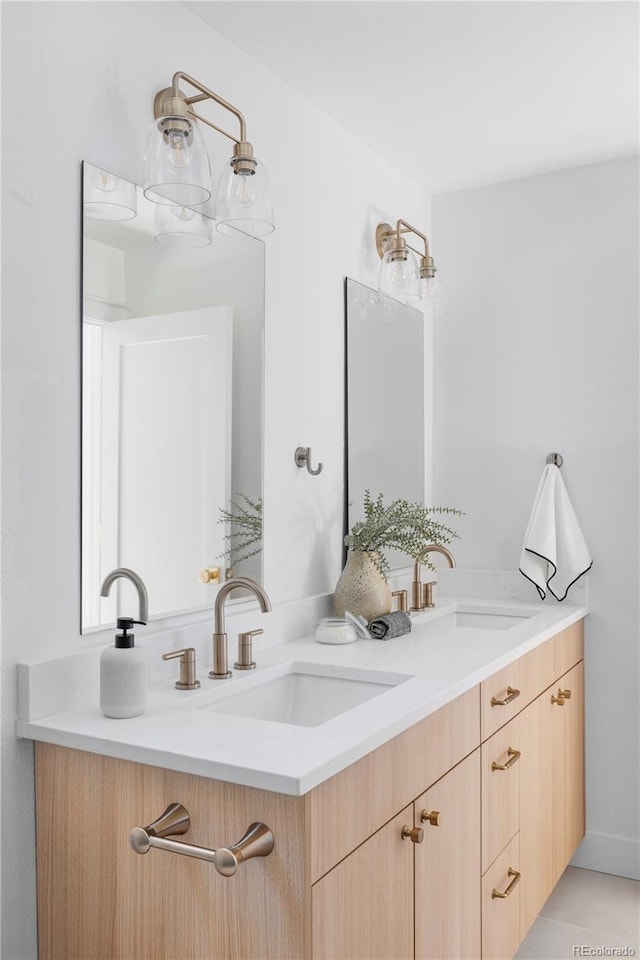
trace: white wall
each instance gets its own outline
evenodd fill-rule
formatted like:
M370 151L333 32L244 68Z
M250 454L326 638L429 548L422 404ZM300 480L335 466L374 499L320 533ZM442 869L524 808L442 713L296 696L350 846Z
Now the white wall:
M80 163L83 158L137 182L155 95L179 68L190 72L243 110L257 155L269 168L276 200L277 232L267 240L266 271L265 524L265 584L274 602L333 589L341 564L343 416L343 276L374 284L378 265L372 237L376 222L402 216L423 224L427 208L426 194L357 142L352 136L216 33L178 2L2 3L3 137L3 461L4 592L3 617L3 956L10 960L36 956L34 880L32 755L30 744L14 740L16 661L83 642L79 636L79 363ZM314 478L294 466L293 451L303 443L326 465L321 476ZM223 159L229 152L225 141L207 132L207 140Z
M547 453L558 450L564 457L563 474L595 563L589 578L590 617L587 622L587 836L576 863L605 871L637 876L640 851L638 709L639 696L638 425L638 161L630 157L432 198L432 244L447 291L447 314L434 324L434 499L467 511L459 526L462 538L455 550L460 566L484 569L516 569L529 512Z

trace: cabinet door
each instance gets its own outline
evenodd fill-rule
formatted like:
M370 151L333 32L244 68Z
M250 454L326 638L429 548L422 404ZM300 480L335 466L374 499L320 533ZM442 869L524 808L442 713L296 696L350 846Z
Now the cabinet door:
M312 947L314 960L407 960L413 956L413 883L414 843L402 837L403 827L413 826L413 807L409 806L324 876L312 887Z
M519 838L517 834L483 876L482 881L482 956L488 960L511 960L520 944L520 879L521 873L519 849Z
M415 824L424 828L424 842L415 848L415 956L421 960L453 960L478 958L481 950L480 917L481 909L479 892L480 876L480 751L476 750L415 801ZM426 814L431 814L431 821L421 818Z
M583 665L582 661L534 701L520 717L522 742L520 820L522 883L521 937L525 936L584 835L584 775L583 744L584 740ZM566 691L570 693L569 699L563 695Z

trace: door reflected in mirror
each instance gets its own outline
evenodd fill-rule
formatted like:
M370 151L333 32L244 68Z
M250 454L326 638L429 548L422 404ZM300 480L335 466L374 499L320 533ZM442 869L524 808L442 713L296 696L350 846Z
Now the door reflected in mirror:
M397 499L424 503L426 491L425 352L424 318L421 311L380 294L369 287L347 278L346 283L346 352L347 386L346 457L347 465L347 508L345 512L346 534L356 522L364 518L363 502L365 489L375 497L382 492L385 504ZM397 551L388 551L391 570L408 565L407 556Z
M212 607L215 588L200 582L200 570L219 566L221 583L229 571L262 580L262 460L264 285L264 244L250 237L217 235L213 222L192 210L176 210L175 224L158 219L157 207L143 196L141 188L84 163L82 311L82 632L103 627L138 608L129 584L121 579L109 598L99 597L104 576L116 567L132 567L142 578L148 590L150 620Z

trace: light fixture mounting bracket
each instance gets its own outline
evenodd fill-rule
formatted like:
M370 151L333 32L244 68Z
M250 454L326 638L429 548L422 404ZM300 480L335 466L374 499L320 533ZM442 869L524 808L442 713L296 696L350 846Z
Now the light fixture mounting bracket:
M389 239L395 232L390 224L386 222L382 222L377 225L375 237L376 247L380 259L384 258L387 248Z

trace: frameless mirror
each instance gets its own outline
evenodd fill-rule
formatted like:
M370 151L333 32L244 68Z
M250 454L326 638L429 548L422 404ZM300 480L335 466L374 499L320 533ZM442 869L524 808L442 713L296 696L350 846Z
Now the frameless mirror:
M129 583L119 580L108 598L99 597L104 576L115 567L132 567L142 578L148 590L150 620L212 607L212 586L199 580L202 569L219 567L221 583L230 571L262 580L262 489L264 265L264 243L240 234L232 238L217 234L211 220L188 208L158 207L144 197L141 188L87 163L83 165L82 383L82 632L112 624L118 616L137 614L135 596Z
M383 295L362 284L346 278L346 456L347 470L346 489L345 534L364 516L363 505L364 492L368 489L374 497L382 492L385 504L398 498L425 503L426 465L425 410L425 353L424 320L422 312ZM407 565L407 557L395 550L388 553L391 569Z

